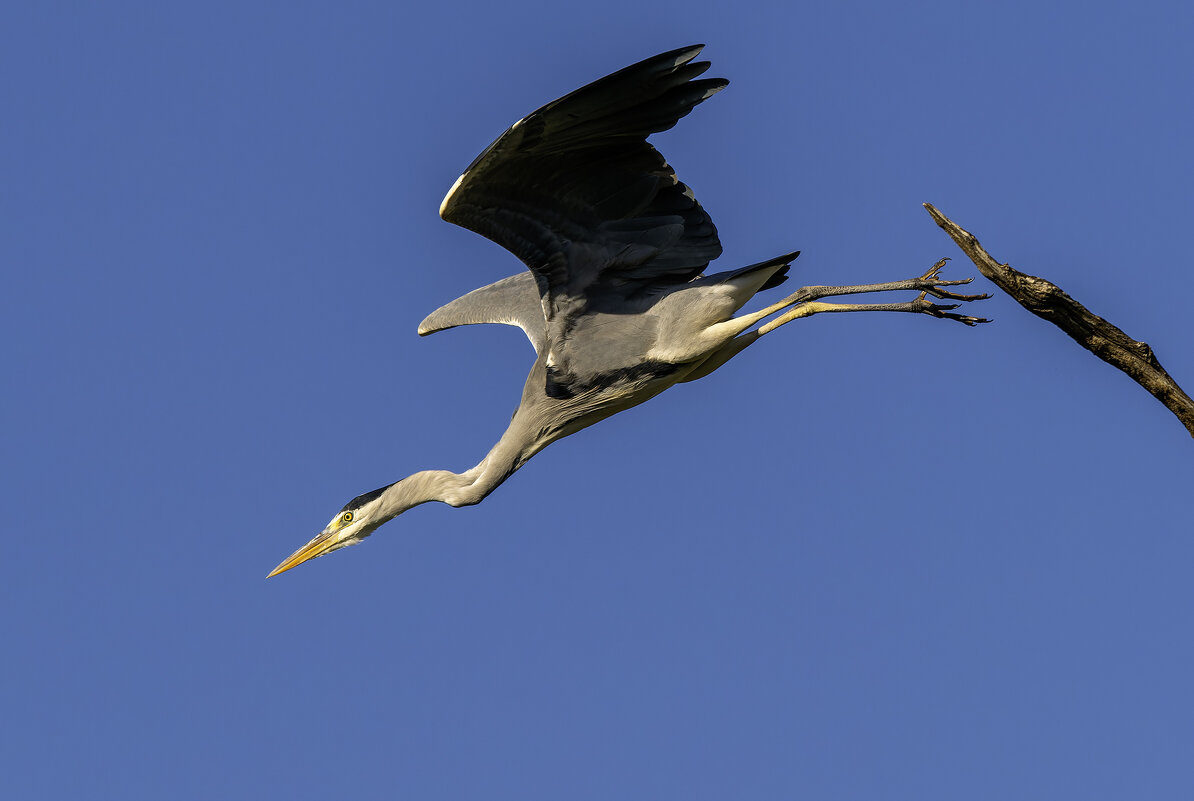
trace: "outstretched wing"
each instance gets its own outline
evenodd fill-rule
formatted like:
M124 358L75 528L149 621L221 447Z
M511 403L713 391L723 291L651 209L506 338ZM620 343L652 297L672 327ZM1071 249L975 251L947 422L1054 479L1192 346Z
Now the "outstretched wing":
M595 305L617 311L620 303L649 287L688 282L722 252L715 226L688 189L646 139L651 133L668 130L699 103L728 84L723 78L694 80L708 68L708 62L691 63L703 46L698 45L661 54L607 76L537 110L515 124L477 157L448 193L439 209L442 218L485 236L515 254L534 274L550 332L553 320Z
M420 336L462 325L486 323L499 323L517 326L524 331L537 353L543 349L545 323L541 302L532 273L524 271L468 293L436 310L420 323L418 330Z

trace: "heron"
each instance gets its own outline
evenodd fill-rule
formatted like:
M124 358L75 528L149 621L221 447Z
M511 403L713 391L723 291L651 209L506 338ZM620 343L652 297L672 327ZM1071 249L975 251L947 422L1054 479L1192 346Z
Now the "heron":
M925 314L973 325L987 320L951 311L963 303L989 296L960 294L950 289L972 279L946 281L938 275L944 259L914 279L855 286L807 286L756 312L737 314L758 293L782 284L799 250L727 272L704 274L723 249L711 218L647 138L672 127L698 105L728 85L724 78L701 78L711 64L694 61L703 44L665 52L608 75L542 107L514 123L470 164L448 191L438 211L443 219L482 235L514 254L528 269L471 292L434 311L418 326L420 336L462 325L497 323L521 327L536 353L515 414L499 440L477 465L460 473L428 469L356 497L344 505L321 532L273 569L270 578L309 560L360 542L383 524L414 507L434 500L455 507L477 504L547 445L650 399L674 385L705 377L768 333L791 321L819 313L877 311ZM920 293L913 301L888 303L828 303L822 298L903 290Z

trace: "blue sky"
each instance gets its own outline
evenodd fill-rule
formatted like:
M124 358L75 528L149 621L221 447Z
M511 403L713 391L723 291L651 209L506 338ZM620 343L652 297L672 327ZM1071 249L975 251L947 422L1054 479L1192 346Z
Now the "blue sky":
M518 1L407 6L395 3L24 4L0 18L0 190L5 534L0 625L0 772L10 798L838 799L1189 798L1194 791L1191 439L1172 416L1141 389L1002 296L982 306L995 323L978 329L905 315L824 315L787 326L720 371L546 449L480 506L415 508L363 544L266 581L265 574L357 494L426 468L464 469L479 460L507 423L532 356L519 330L486 326L417 338L415 325L439 304L518 269L512 256L435 215L444 191L483 146L526 112L592 79L655 53L699 41L729 87L655 142L719 224L724 270L800 248L793 284L887 281L914 276L946 254L951 278L975 273L920 207L927 200L977 235L996 258L1053 281L1154 349L1174 378L1194 388L1193 271L1186 242L1194 202L1193 13L1188 3L610 2L580 5Z

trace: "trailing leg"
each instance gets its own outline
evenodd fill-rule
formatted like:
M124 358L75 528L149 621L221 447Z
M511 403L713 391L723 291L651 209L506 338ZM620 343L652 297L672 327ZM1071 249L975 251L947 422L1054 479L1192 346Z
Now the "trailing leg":
M709 327L708 333L730 334L731 338L682 380L693 381L713 372L762 336L789 322L819 313L875 311L921 313L940 318L956 320L970 326L990 321L984 318L954 313L961 303L989 298L989 294L959 294L947 288L970 283L973 279L946 281L939 278L939 273L947 259L941 260L918 278L885 283L847 286L810 286L801 288L784 299L757 312L742 315ZM819 302L822 298L857 294L908 290L921 292L918 298L906 302L865 304L843 304ZM753 326L786 309L786 313L754 330ZM927 299L929 295L939 299L957 301L956 303L938 304Z

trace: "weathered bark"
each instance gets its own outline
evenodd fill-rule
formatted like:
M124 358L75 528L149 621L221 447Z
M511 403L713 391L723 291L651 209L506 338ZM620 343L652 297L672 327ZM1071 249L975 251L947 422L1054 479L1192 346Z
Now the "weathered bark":
M985 250L974 236L953 222L927 202L925 208L937 223L971 259L981 273L1032 313L1054 324L1101 359L1125 372L1174 413L1194 437L1194 402L1164 370L1147 344L1132 339L1116 326L1089 311L1054 284L1044 279L1020 272L1006 264L997 263Z

